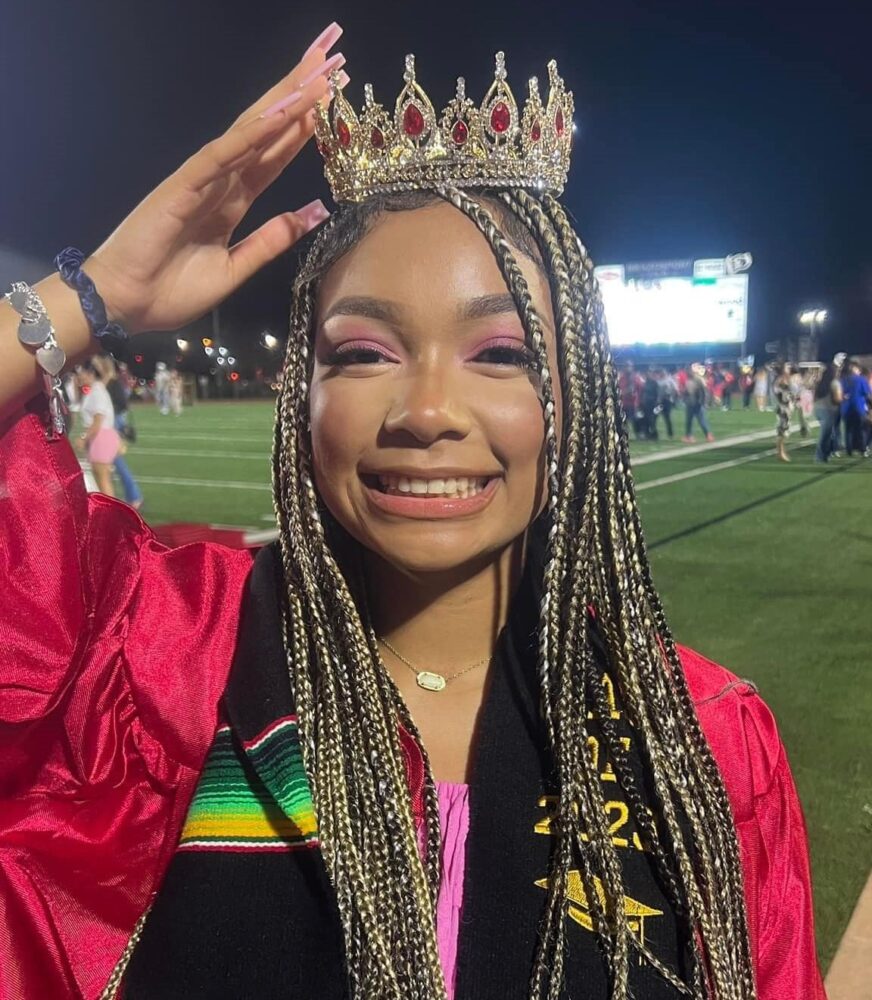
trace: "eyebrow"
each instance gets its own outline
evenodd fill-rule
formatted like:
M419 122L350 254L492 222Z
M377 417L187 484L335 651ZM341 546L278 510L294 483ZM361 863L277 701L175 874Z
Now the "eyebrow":
M401 309L395 304L389 301L368 296L348 296L339 300L328 309L322 323L337 315L366 317L396 327L401 326ZM459 316L462 321L478 320L490 316L506 314L517 314L517 308L511 293L504 293L479 296L469 300L458 309Z
M388 301L367 296L349 296L339 300L331 306L323 318L323 323L336 315L359 316L383 322L396 327L400 325L400 309L394 304Z
M503 293L477 297L470 300L464 304L460 311L460 317L464 320L475 320L485 318L489 316L504 314L508 313L517 314L517 308L511 293Z

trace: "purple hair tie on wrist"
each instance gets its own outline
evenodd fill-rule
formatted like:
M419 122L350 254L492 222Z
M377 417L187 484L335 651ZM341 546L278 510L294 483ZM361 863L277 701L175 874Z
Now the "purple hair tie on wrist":
M120 324L109 321L104 301L99 294L93 281L81 268L85 255L75 247L68 247L60 252L55 259L55 265L64 283L78 293L82 308L94 337L106 345L110 350L129 338L129 334Z

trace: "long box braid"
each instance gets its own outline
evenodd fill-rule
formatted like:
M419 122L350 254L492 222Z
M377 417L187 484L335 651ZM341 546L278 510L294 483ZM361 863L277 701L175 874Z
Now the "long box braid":
M472 220L491 246L535 354L545 428L548 537L540 615L537 670L544 718L559 781L554 827L557 841L529 992L530 1000L558 1000L564 980L565 926L569 871L577 867L609 972L613 1000L629 1000L629 959L633 949L684 995L717 1000L755 1000L755 992L736 832L723 782L696 717L675 645L651 577L629 466L629 450L593 267L562 206L552 196L516 191L469 193L448 188L373 198L360 205L342 207L318 236L295 282L285 369L278 403L273 455L273 486L284 572L283 619L284 639L305 768L311 786L324 858L338 900L350 989L355 1000L443 1000L446 995L435 929L441 837L434 780L424 751L426 851L419 851L399 735L400 723L421 743L400 693L381 661L366 605L359 555L318 498L313 477L308 396L318 280L333 263L356 244L383 212L413 209L443 198ZM655 958L628 928L621 863L609 836L601 784L588 747L587 714L597 710L619 782L650 847L678 919L686 920L697 958L689 985ZM591 609L630 722L637 732L662 815L662 829L646 809L616 731L609 723L590 623ZM558 438L555 397L542 328L515 255L519 251L545 264L556 318L563 425Z

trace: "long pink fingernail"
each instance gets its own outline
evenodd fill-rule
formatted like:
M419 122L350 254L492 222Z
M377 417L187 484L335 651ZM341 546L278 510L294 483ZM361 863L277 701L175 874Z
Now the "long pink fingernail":
M296 91L279 100L265 110L260 116L262 118L267 118L276 114L280 111L295 104L302 99L302 92Z
M344 54L340 52L328 59L313 71L298 85L298 89L302 90L322 76L326 76L331 70L341 68L346 62Z
M343 33L343 29L338 23L334 21L316 38L305 52L303 59L307 58L315 49L320 49L326 54Z
M339 71L339 76L338 83L340 89L344 89L350 81L350 77L344 69Z
M299 209L294 213L301 221L305 227L306 232L310 231L322 222L328 218L330 214L326 207L320 199L316 199Z

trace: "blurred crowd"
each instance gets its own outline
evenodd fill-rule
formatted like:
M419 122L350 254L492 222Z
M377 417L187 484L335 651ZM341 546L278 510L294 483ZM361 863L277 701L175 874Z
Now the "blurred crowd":
M821 427L816 460L824 463L844 452L869 457L872 446L872 372L858 361L838 354L830 364L773 363L755 368L752 364L696 363L682 367L626 364L619 369L618 382L621 401L628 425L638 440L674 439L678 420L684 443L694 443L696 427L707 442L715 441L706 415L713 408L727 411L736 407L774 413L777 452L782 461L790 461L786 447L793 416L797 417L801 436L809 436L809 420L813 417Z

